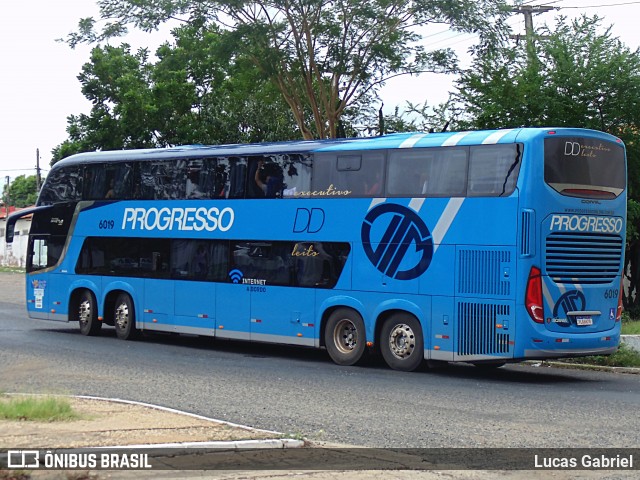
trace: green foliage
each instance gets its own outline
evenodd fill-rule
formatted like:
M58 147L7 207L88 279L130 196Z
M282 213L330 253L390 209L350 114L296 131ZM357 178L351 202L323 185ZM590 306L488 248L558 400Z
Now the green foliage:
M638 317L636 315L636 320L632 320L628 319L625 322L624 316L621 328L621 333L624 335L640 335L640 320L637 320Z
M7 193L5 185L5 190L3 193L3 201L6 202L8 201L9 205L21 208L34 205L37 199L36 175L28 176L22 175L15 178L9 187L9 191Z
M51 397L42 398L36 397L28 397L12 398L3 397L0 401L0 418L11 420L38 421L48 421L46 422L72 420L80 418L78 414L74 412L68 400Z
M66 38L71 47L83 42L96 43L126 33L129 26L149 32L170 19L180 19L190 27L198 28L224 24L229 56L235 65L243 65L243 74L250 68L256 69L261 79L267 80L275 87L286 103L301 135L305 138L335 137L339 132L342 117L355 109L356 116L374 101L379 87L390 77L424 71L447 72L457 71L457 60L449 49L427 49L415 27L432 23L448 23L459 31L478 33L482 40L478 52L504 33L504 22L508 9L504 0L373 0L365 2L358 0L286 0L265 1L231 0L98 0L103 28L96 32L97 21L90 18L81 20L77 31Z
M535 41L533 54L530 49L532 39L513 45L499 46L485 55L476 58L472 66L464 72L458 83L459 92L455 98L465 107L466 117L463 122L474 128L497 128L542 125L586 127L604 131L626 138L636 139L633 126L637 125L640 99L640 53L632 52L606 30L601 33L600 18L584 16L570 23L564 18L560 18L554 30L544 27L539 33L549 38Z
M606 356L599 356L583 357L566 359L567 363L572 363L592 365L616 367L640 367L640 353L630 347L624 343L621 343L619 349L614 354Z
M156 52L157 61L152 63L145 49L132 53L129 45L97 47L93 49L90 62L85 64L79 77L83 93L93 104L91 114L69 115L67 130L70 137L53 150L53 163L72 154L84 151L159 147L184 144L213 144L283 140L299 137L291 112L273 85L242 56L229 57L227 36L215 28L209 29L189 25L173 30L174 42L161 45Z

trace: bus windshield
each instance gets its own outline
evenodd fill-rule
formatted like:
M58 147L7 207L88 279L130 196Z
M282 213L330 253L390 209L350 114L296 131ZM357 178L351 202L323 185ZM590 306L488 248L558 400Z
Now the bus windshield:
M551 137L544 140L544 174L545 182L555 190L564 195L589 198L617 198L625 189L625 168L624 151L621 145L592 138L576 137Z

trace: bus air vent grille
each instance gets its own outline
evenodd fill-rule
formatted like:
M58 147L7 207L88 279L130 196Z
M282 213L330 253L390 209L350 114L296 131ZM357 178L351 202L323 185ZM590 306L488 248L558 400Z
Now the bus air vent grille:
M620 271L623 252L623 240L619 235L587 233L573 233L558 232L550 234L546 239L545 260L546 273L557 283L604 284L608 284L615 280Z
M510 279L504 275L504 266L509 264L511 260L511 256L509 251L497 250L467 250L463 249L458 251L458 293L463 294L506 296L510 295Z
M521 226L522 224L521 233L521 244L520 255L523 257L532 257L535 253L535 211L528 209L522 209Z
M504 354L509 353L509 335L501 331L498 325L500 318L510 317L510 306L504 305L458 302L458 318L457 351L458 355L481 355Z

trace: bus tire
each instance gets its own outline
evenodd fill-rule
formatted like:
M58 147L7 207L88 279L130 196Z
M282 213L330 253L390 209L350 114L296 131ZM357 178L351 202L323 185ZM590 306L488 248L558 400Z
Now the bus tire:
M134 339L137 335L137 331L135 325L135 309L130 296L125 293L121 293L117 296L114 308L114 324L117 337L124 340L129 340Z
M79 324L81 334L87 336L95 336L99 334L103 323L98 320L97 307L97 303L93 293L89 290L83 290L79 296L77 306L77 313Z
M341 308L334 311L329 317L325 326L324 335L326 349L330 357L336 364L346 366L353 365L360 361L365 351L366 342L366 338L364 322L362 318L356 311L346 308Z
M406 313L396 313L385 320L382 326L380 336L380 347L383 358L389 367L395 370L404 371L412 371L418 368L421 364L424 358L424 344L422 330L420 323L414 316Z

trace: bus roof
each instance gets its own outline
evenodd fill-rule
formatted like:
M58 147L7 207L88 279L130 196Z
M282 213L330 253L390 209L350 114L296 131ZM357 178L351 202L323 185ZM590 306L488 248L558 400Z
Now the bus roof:
M261 155L266 154L299 154L319 152L367 150L421 147L433 147L457 145L461 146L470 145L504 143L512 143L529 139L554 132L564 135L587 136L595 136L612 141L622 142L617 138L605 133L591 130L572 128L555 128L548 127L454 132L426 133L398 133L374 137L363 137L321 140L304 140L264 143L213 145L190 145L162 148L138 149L90 152L76 154L57 162L53 168L71 165L106 161L111 162L168 159Z

